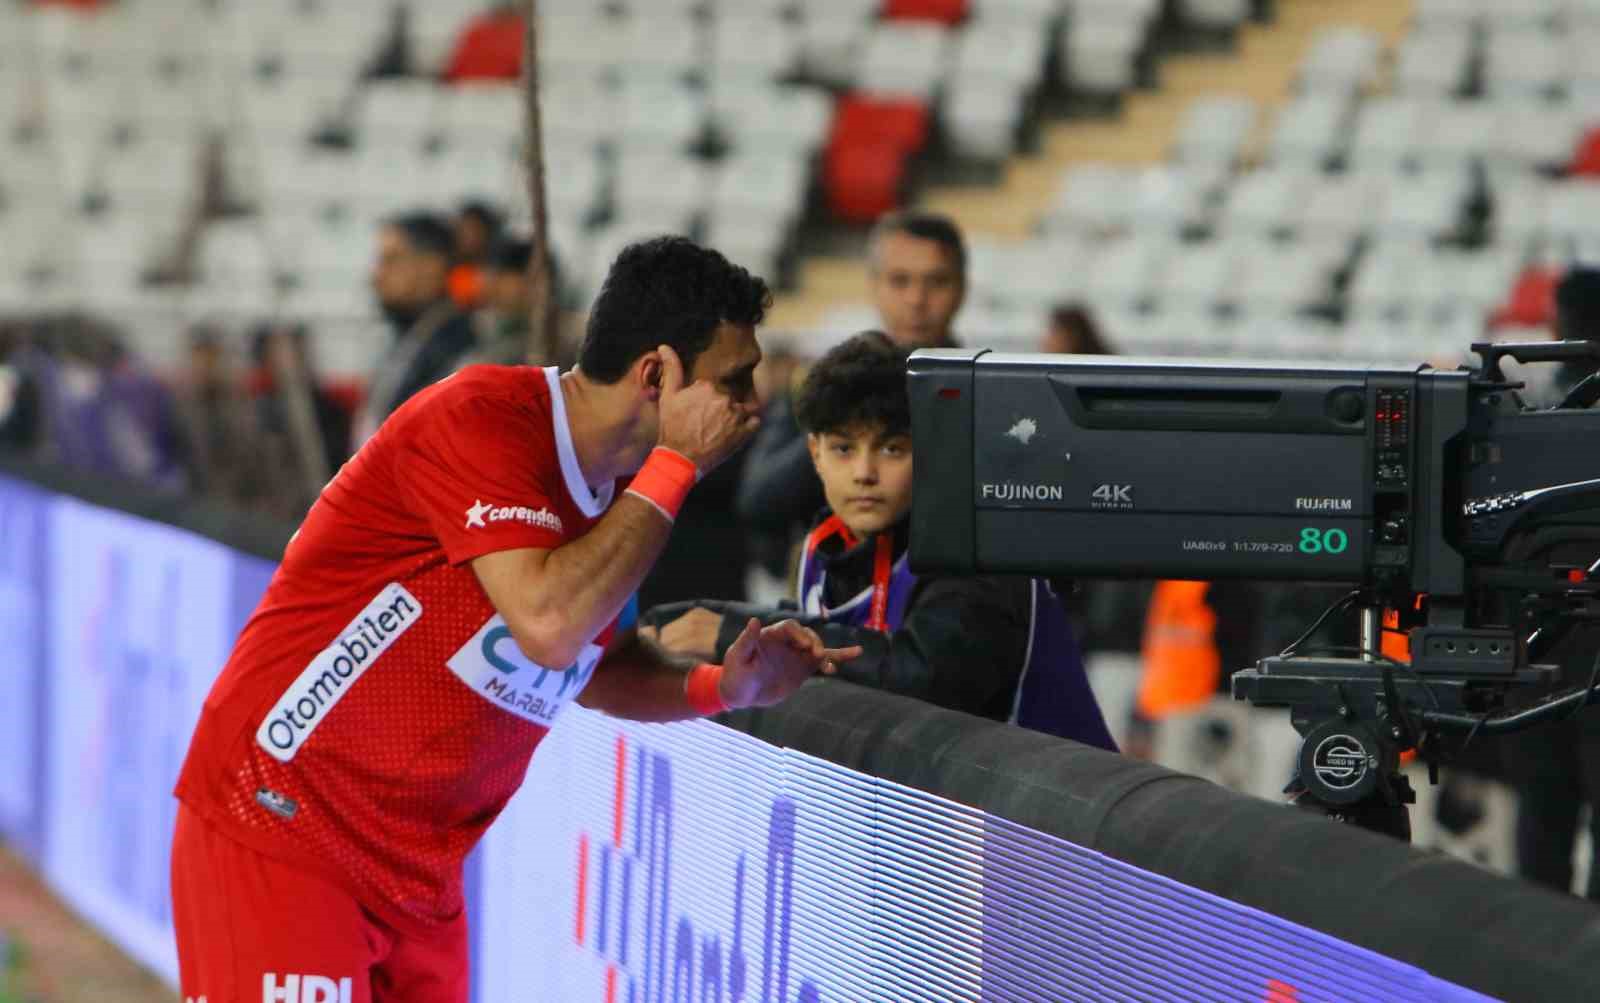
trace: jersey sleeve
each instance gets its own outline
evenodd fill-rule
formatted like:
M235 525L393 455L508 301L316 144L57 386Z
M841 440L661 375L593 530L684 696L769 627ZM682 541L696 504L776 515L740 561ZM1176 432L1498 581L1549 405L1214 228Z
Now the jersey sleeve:
M567 540L554 500L563 488L553 435L547 421L542 428L526 411L509 402L487 397L458 401L430 418L398 453L396 474L418 515L430 526L451 564L459 564L495 551L525 548L555 549Z

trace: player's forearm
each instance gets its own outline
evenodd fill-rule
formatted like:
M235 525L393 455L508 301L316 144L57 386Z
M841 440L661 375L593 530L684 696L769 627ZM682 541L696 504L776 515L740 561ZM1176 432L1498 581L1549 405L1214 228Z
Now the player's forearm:
M686 694L685 679L693 665L689 660L669 655L658 647L631 633L607 653L579 698L581 704L615 717L650 722L666 722L701 717L702 713L692 707Z
M564 665L575 659L579 651L614 619L654 565L669 536L671 524L656 506L631 494L623 494L589 533L541 555L536 568L529 569L538 586L523 590L527 601L512 628L525 648L534 647L550 660L539 664Z

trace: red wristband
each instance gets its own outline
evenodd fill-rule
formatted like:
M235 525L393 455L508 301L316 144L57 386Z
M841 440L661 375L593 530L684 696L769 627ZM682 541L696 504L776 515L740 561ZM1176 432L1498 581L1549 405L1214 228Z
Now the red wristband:
M720 664L702 663L695 666L686 676L685 691L690 706L698 713L704 716L714 715L730 709L723 701L720 690L724 669Z
M699 473L695 464L685 456L669 448L657 446L625 490L653 504L669 521L674 520L685 498L698 479Z

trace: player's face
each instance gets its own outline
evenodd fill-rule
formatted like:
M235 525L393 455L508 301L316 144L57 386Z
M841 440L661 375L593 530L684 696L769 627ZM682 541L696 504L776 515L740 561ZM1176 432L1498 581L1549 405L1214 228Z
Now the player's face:
M762 358L762 353L756 340L753 326L723 323L719 327L710 346L697 357L689 381L707 380L737 403L754 406L756 402L754 373Z
M881 427L862 426L808 436L808 446L830 507L856 536L863 537L891 527L909 511L912 499L912 449L909 435L887 435Z
M885 331L894 342L905 348L933 347L945 344L950 340L950 328L964 298L964 282L949 251L940 243L902 233L888 233L878 240L874 248L869 284L874 301Z

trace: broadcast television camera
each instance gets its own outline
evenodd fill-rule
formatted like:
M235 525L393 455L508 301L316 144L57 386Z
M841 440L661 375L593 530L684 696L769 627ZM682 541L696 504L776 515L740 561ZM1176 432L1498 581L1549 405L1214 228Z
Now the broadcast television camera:
M1530 408L1502 371L1502 362L1600 362L1600 344L1583 341L1472 346L1482 365L1457 371L1005 354L929 349L912 355L908 376L916 451L911 561L917 572L1028 574L1056 579L1141 578L1348 583L1362 629L1345 645L1306 646L1331 610L1287 650L1233 676L1234 696L1262 706L1287 707L1303 741L1291 794L1335 817L1405 837L1413 793L1398 771L1400 752L1414 748L1433 766L1475 735L1516 730L1577 709L1592 698L1600 660L1586 687L1545 697L1559 670L1540 661L1575 628L1600 620L1600 409L1600 377L1590 376L1553 409ZM1380 653L1384 614L1409 636L1409 664Z

